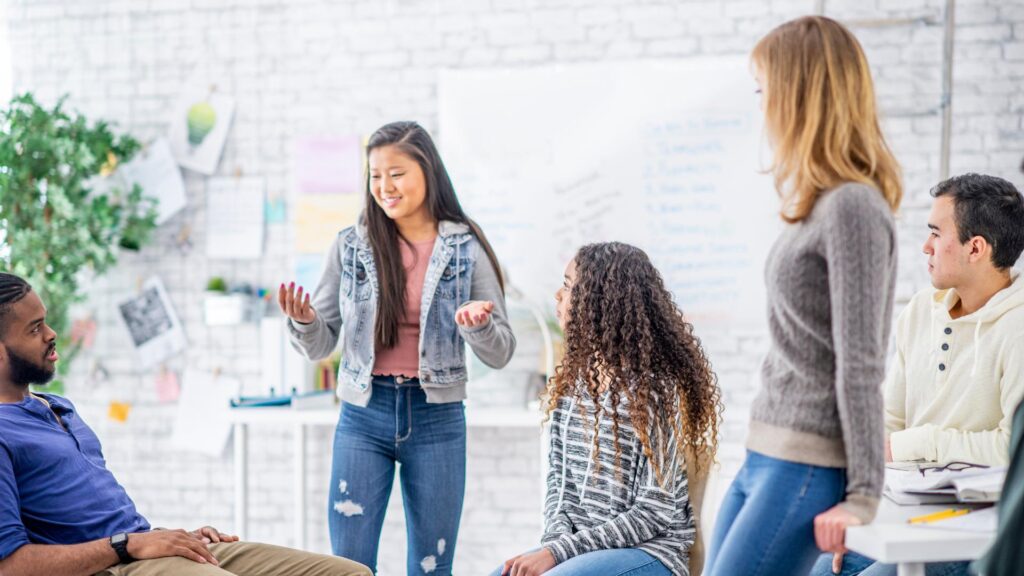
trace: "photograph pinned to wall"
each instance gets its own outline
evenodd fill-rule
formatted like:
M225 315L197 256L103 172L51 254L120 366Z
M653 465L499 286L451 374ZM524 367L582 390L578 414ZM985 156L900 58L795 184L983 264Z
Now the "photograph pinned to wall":
M149 144L130 162L119 169L127 183L140 185L145 195L158 200L157 207L158 212L156 223L159 227L187 205L186 192L181 172L172 152L168 140L161 137Z
M185 349L187 341L183 328L168 297L162 281L157 277L150 277L143 285L139 294L118 304L121 319L128 330L143 368L150 368L170 358Z
M264 200L265 182L262 178L248 177L226 177L207 180L207 205L206 256L212 259L257 259L263 254L264 228Z
M363 187L362 154L363 147L359 136L302 136L294 139L292 145L292 165L293 191L298 196L317 195L315 196L359 194Z
M169 132L170 145L176 160L183 167L209 176L215 172L230 128L235 104L233 99L217 92L215 85L205 88L191 88L185 91L173 108Z

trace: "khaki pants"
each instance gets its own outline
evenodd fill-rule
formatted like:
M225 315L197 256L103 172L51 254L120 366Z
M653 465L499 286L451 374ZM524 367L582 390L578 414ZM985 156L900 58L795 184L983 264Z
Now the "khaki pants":
M95 576L246 576L372 576L371 571L361 564L339 557L316 554L265 544L244 542L210 544L208 548L221 565L201 564L182 557L170 557L137 561L130 564L119 564L99 573Z

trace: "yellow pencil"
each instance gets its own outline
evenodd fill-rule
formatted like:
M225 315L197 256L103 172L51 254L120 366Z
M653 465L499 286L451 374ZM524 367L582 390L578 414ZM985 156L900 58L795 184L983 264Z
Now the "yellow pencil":
M928 523L955 517L969 513L970 509L948 509L932 513L911 518L907 522L911 524L917 524Z

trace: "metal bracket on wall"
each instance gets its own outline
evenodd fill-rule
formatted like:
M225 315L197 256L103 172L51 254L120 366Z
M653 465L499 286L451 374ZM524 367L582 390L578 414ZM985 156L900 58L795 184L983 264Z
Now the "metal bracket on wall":
M955 24L955 0L946 0L944 11L941 19L932 13L897 18L879 19L844 20L844 24L856 28L874 28L894 26L919 25L932 26L942 24L944 28L943 39L942 82L941 97L937 107L920 112L905 111L891 115L917 117L930 116L942 113L942 126L940 146L940 170L939 179L944 180L949 177L952 124L952 100L953 92L952 79ZM815 0L815 12L820 15L825 15L826 0Z

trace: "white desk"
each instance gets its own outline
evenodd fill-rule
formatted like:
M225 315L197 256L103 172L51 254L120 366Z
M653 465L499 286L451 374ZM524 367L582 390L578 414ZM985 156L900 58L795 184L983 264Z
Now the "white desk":
M232 408L231 413L234 435L234 520L236 534L243 539L247 537L248 519L248 455L247 438L249 425L289 425L293 427L293 459L294 535L295 547L306 548L306 461L305 450L306 428L310 426L336 426L339 416L339 408L323 409L297 410L288 407ZM525 428L536 427L539 432L543 414L538 411L466 407L466 422L468 427L514 427Z
M995 533L984 533L938 529L911 525L906 522L909 518L954 507L967 506L962 504L899 506L883 496L877 517L871 525L848 528L845 541L846 547L853 551L883 563L898 564L898 576L925 576L925 563L972 560L981 556L994 541Z

